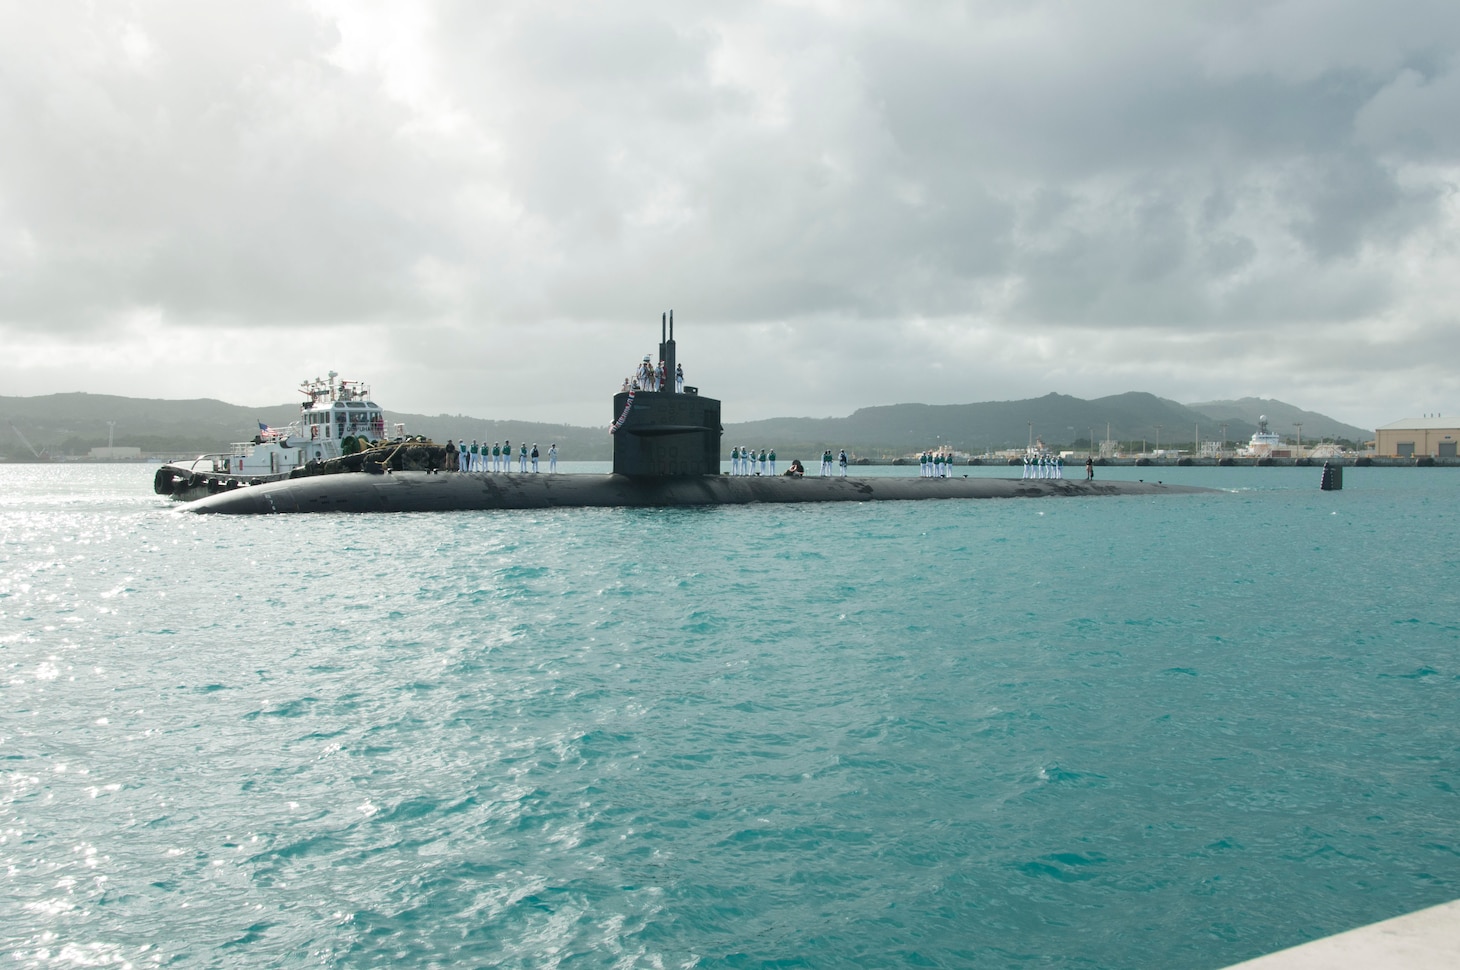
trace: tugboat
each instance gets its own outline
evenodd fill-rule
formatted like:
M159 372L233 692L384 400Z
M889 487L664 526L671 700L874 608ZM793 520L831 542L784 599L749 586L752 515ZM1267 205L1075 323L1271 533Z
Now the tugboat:
M231 489L286 479L298 468L338 458L346 453L347 442L380 440L386 435L383 411L372 401L370 388L361 382L337 380L338 372L330 371L327 378L302 381L300 391L306 398L301 404L299 419L281 430L259 423L259 432L252 440L231 443L229 452L202 455L194 459L169 462L159 467L154 477L154 492L184 501L191 501Z

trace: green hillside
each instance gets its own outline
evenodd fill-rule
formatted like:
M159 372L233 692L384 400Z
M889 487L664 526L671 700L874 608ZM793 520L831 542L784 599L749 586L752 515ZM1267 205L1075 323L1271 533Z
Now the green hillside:
M958 450L974 453L1025 446L1031 438L1042 438L1048 446L1086 447L1092 434L1097 442L1105 439L1108 425L1111 440L1160 442L1163 447L1190 446L1199 429L1203 441L1221 437L1217 422L1176 402L1138 391L1088 401L1054 393L1036 399L957 405L904 404L860 409L844 419L783 418L726 425L726 445L771 446L797 454L845 447L858 455L889 457L947 444ZM1255 424L1233 419L1227 423L1228 440L1246 440L1255 429Z
M1261 416L1267 415L1271 431L1287 436L1295 436L1297 432L1296 423L1302 422L1301 432L1304 441L1318 441L1324 438L1345 439L1358 443L1374 438L1374 431L1349 425L1315 412L1307 411L1277 400L1248 397L1236 400L1215 401L1191 404L1187 406L1218 421L1242 421L1255 425Z
M1126 442L1146 442L1149 447L1189 448L1199 428L1202 440L1219 439L1224 421L1228 442L1243 442L1255 431L1256 415L1266 413L1277 433L1292 435L1294 421L1304 421L1303 438L1316 441L1324 435L1362 441L1371 433L1277 401L1252 399L1188 406L1139 391L1090 400L1052 393L1035 399L954 405L903 404L863 408L843 418L780 418L725 425L724 452L737 445L774 448L785 457L813 458L823 450L846 448L857 456L894 457L945 444L970 453L1022 447L1034 436L1052 447L1085 448L1090 437ZM136 446L149 456L182 457L226 449L229 442L252 438L260 421L280 428L298 417L297 404L250 408L209 399L168 400L73 393L31 397L0 397L0 456L22 460L32 456L13 426L36 448L57 456L84 456L92 447L106 446L112 421L116 446ZM606 428L478 418L464 415L420 415L386 411L389 423L404 422L408 432L435 438L538 443L542 450L555 441L564 460L608 460L613 444Z
M17 428L33 447L57 457L86 455L93 447L105 446L112 430L114 445L138 447L148 456L180 457L224 450L230 442L250 439L257 434L259 422L281 428L299 417L298 405L283 404L259 408L244 407L210 399L188 400L140 399L80 392L32 397L0 397L0 455L13 459L25 460L33 456L13 429ZM409 434L424 434L436 439L536 441L544 449L555 441L564 460L603 460L612 456L607 428L586 428L534 422L485 420L462 415L421 415L386 411L389 423L403 422Z

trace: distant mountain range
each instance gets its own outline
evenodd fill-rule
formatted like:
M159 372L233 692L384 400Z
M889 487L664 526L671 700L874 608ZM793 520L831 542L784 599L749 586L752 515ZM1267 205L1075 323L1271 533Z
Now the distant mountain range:
M1305 441L1331 437L1363 442L1373 433L1281 402L1252 399L1185 405L1146 393L1130 392L1091 401L1053 393L1036 399L956 405L903 404L860 409L843 419L779 418L726 426L726 445L771 446L791 452L846 447L868 455L896 455L944 444L972 453L1027 446L1031 438L1042 439L1048 446L1086 447L1091 440L1146 441L1149 447L1189 447L1199 432L1202 441L1222 439L1224 424L1227 442L1245 442L1256 429L1259 416L1266 413L1273 432L1294 435L1293 421L1302 421Z
M92 447L106 446L112 430L114 445L139 447L146 456L183 457L225 450L230 442L247 440L258 434L260 422L281 429L300 417L297 403L247 408L210 399L184 400L144 399L84 393L68 393L30 397L0 397L0 456L23 460L33 455L13 429L17 427L33 448L57 456L86 455ZM442 441L453 438L538 442L544 450L555 441L565 459L600 459L612 456L607 429L530 422L485 420L462 415L421 415L386 411L389 424L404 423L409 434L425 434Z
M844 418L779 418L725 425L724 450L739 445L777 449L784 457L815 455L828 448L872 457L900 455L945 444L970 453L1024 446L1032 436L1049 445L1082 448L1090 441L1109 439L1166 448L1189 447L1199 431L1202 440L1220 439L1224 423L1228 442L1243 442L1255 431L1259 415L1267 414L1272 431L1291 437L1300 421L1305 442L1336 437L1357 443L1371 438L1373 433L1279 401L1250 398L1185 405L1140 391L1090 400L1055 394L1026 400L953 405L904 404L863 408ZM32 457L31 448L57 456L84 455L93 447L106 445L111 430L114 445L139 447L147 455L178 457L226 449L227 444L256 435L259 422L281 428L298 417L297 404L250 409L214 400L166 400L77 393L30 397L0 397L0 456L22 460ZM409 432L444 439L557 443L565 460L603 460L611 457L611 438L606 429L447 415L428 416L387 411L389 423L403 422Z
M1271 430L1279 434L1296 436L1298 432L1296 425L1300 422L1303 439L1317 441L1323 438L1346 439L1357 443L1374 438L1374 431L1347 425L1323 415L1301 409L1277 400L1247 397L1237 400L1229 400L1190 404L1185 406L1220 421L1244 421L1255 426L1261 416L1266 416Z

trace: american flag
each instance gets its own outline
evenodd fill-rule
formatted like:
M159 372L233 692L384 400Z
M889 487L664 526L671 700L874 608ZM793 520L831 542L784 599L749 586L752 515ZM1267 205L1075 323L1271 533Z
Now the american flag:
M261 421L258 424L260 433L260 437L269 440L276 439L280 433Z

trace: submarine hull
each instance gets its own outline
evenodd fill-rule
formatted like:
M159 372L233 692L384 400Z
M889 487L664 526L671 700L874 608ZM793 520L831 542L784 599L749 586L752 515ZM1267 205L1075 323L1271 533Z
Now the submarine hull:
M258 485L217 494L182 507L185 511L207 514L271 514L313 512L403 512L590 507L682 507L744 504L949 499L1119 496L1209 492L1204 488L1141 482L1090 482L1060 479L780 477L710 475L663 478L641 478L622 475L492 473L442 474L402 472L386 475L351 473L319 476Z

